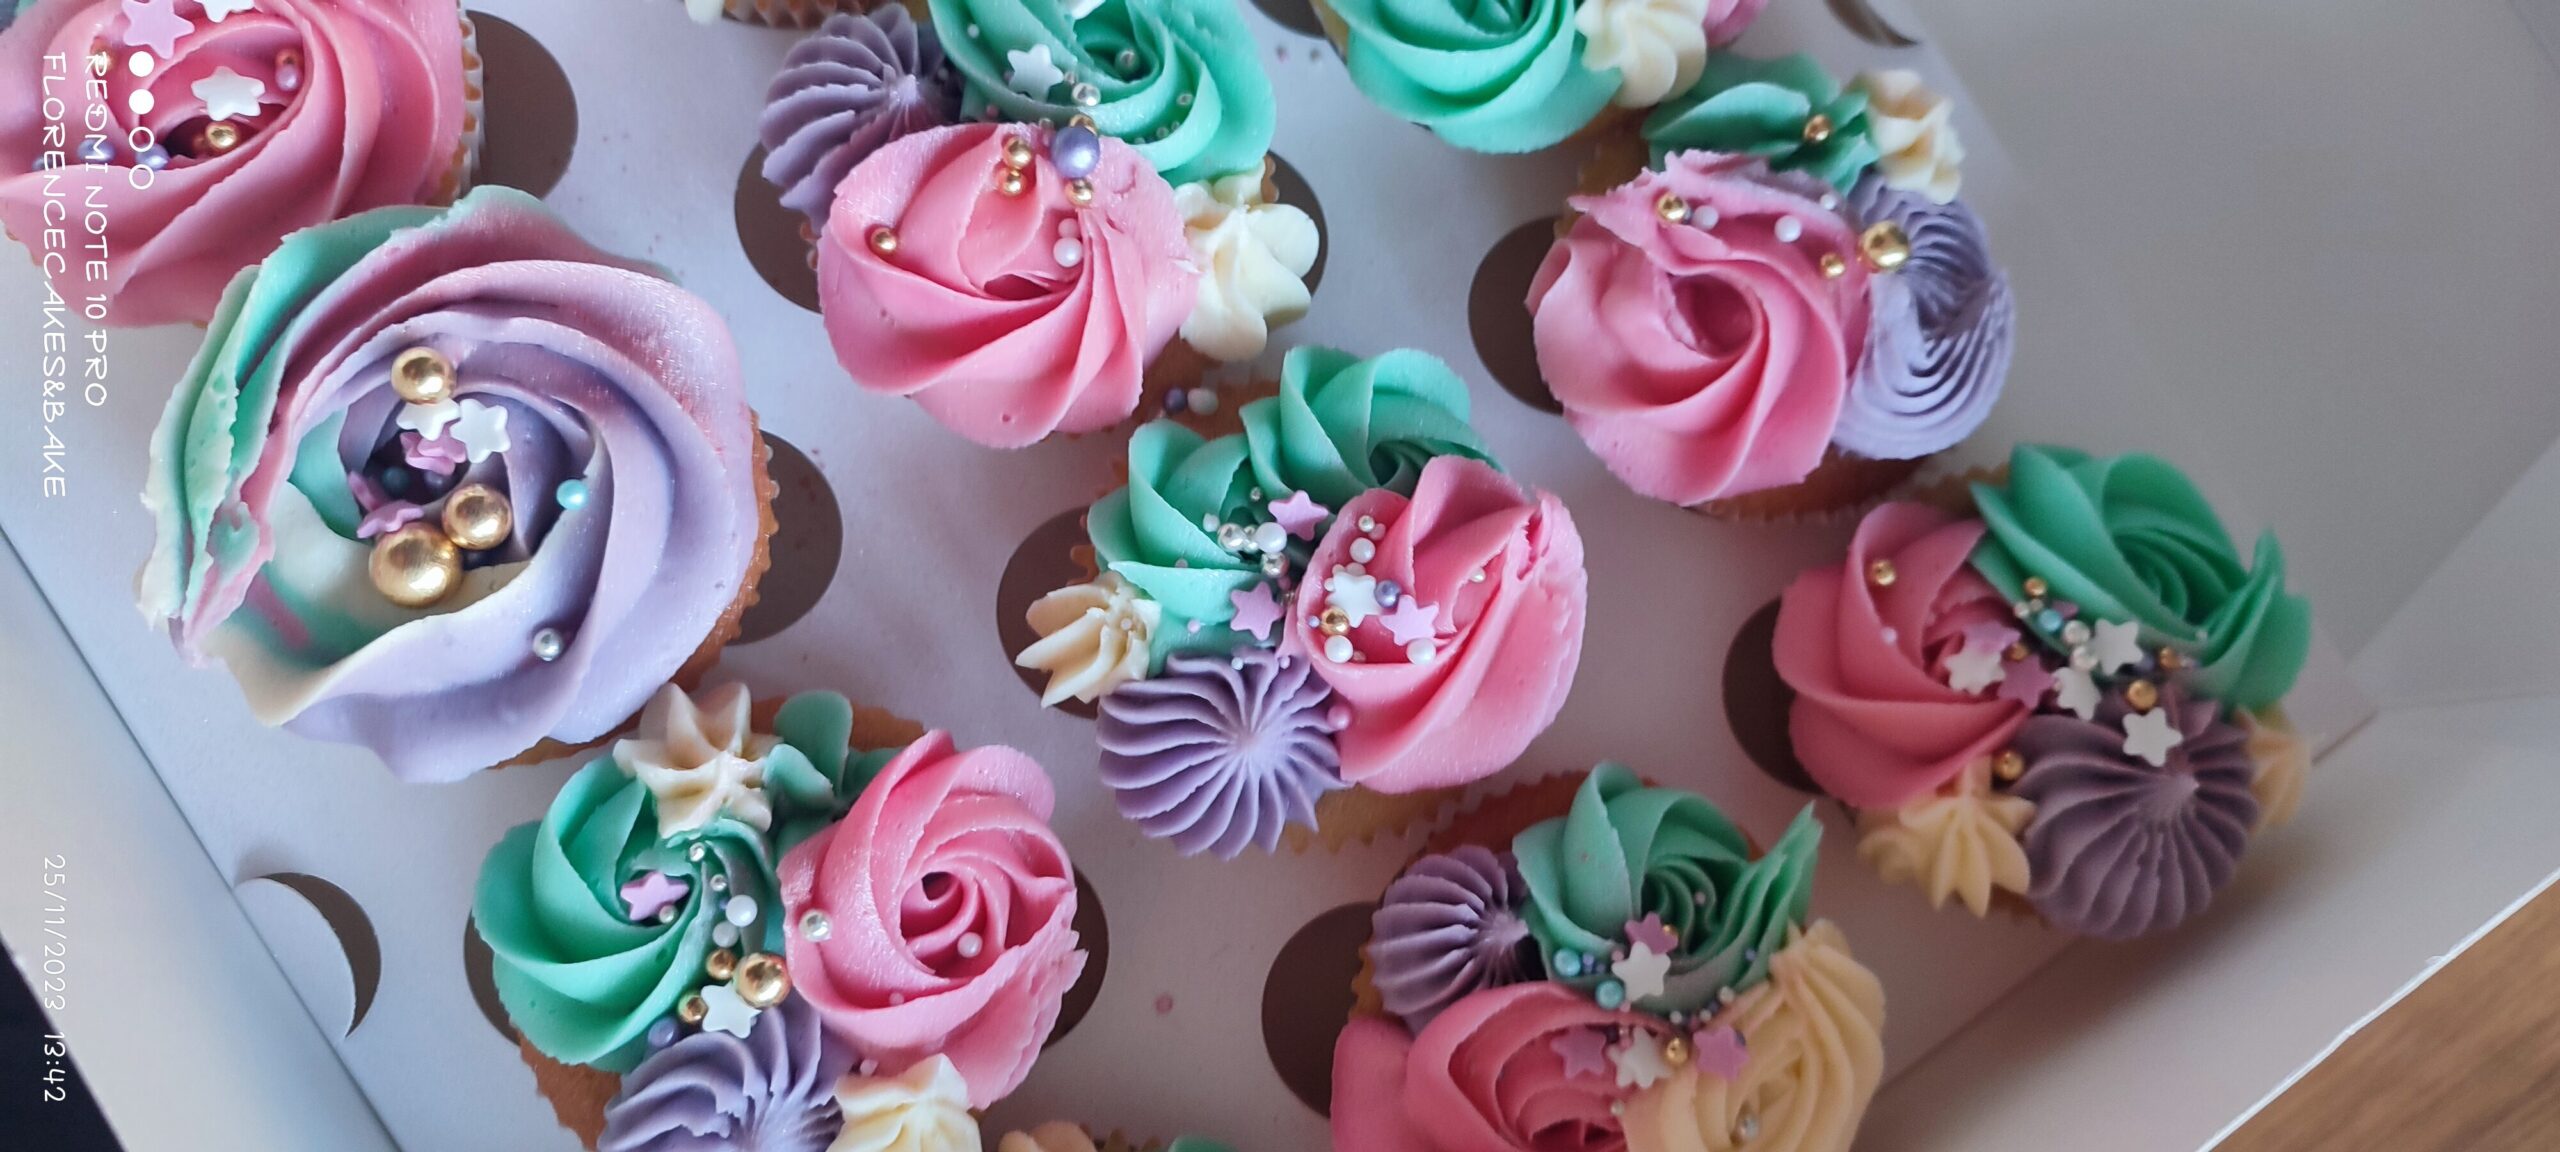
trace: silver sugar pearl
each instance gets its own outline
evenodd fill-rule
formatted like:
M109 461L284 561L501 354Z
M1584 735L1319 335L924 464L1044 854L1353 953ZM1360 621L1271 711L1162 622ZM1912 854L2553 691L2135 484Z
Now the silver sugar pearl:
M804 913L799 922L799 932L803 938L813 942L820 942L828 939L832 931L831 921L823 912L813 909Z
M533 634L530 643L531 653L539 660L546 663L556 661L565 651L565 640L561 633L556 629L546 627Z

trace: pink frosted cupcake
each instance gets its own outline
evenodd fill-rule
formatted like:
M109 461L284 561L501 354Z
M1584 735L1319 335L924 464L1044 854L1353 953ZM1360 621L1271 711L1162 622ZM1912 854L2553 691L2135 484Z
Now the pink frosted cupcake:
M477 149L476 66L468 20L447 0L34 0L0 35L0 84L25 95L0 104L0 173L0 224L46 263L40 240L52 196L86 204L95 189L105 234L107 317L116 326L209 321L230 278L262 259L289 233L382 206L444 203L461 192ZM83 136L92 108L112 128ZM93 104L80 90L93 81L105 90ZM34 98L40 92L59 95L61 105Z

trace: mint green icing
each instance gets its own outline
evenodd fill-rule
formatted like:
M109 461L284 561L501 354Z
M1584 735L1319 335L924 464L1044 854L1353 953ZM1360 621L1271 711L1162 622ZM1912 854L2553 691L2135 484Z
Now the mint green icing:
M1284 358L1278 395L1248 403L1241 414L1254 483L1274 499L1302 490L1329 509L1338 509L1360 494L1380 486L1410 496L1424 464L1436 456L1461 455L1490 462L1489 453L1469 423L1470 398L1464 382L1440 359L1416 350L1400 349L1366 360L1328 347L1300 346Z
M1663 994L1633 1001L1636 1008L1655 1013L1696 1012L1712 1004L1723 988L1741 992L1766 979L1769 962L1807 915L1821 829L1808 806L1767 854L1753 862L1744 835L1707 800L1692 793L1647 787L1626 766L1603 762L1587 776L1567 815L1537 824L1518 835L1511 846L1530 894L1525 918L1552 975L1585 992L1614 977L1608 969L1611 950L1628 948L1626 925L1655 914L1677 938ZM1565 978L1556 960L1560 951L1580 956L1577 975Z
M725 901L741 894L758 900L764 912L748 930L750 950L781 951L781 909L769 846L755 828L723 816L696 830L661 841L652 794L604 756L572 776L541 821L511 830L490 852L479 879L473 910L477 930L493 951L493 981L510 1018L528 1042L553 1059L626 1073L646 1054L646 1030L704 983L704 965ZM629 923L620 887L650 869L687 881L690 889L669 922ZM711 878L725 877L725 892L712 889Z
M1197 1137L1185 1136L1174 1140L1166 1147L1166 1152L1234 1152L1231 1148L1225 1144Z
M1390 113L1426 126L1457 147L1492 153L1523 153L1559 144L1595 119L1609 104L1622 82L1617 69L1595 70L1585 65L1571 0L1335 0L1331 7L1342 23L1346 63L1355 85Z
M1100 563L1163 605L1163 619L1154 630L1154 664L1172 651L1232 650L1247 638L1225 626L1235 615L1231 595L1266 580L1256 563L1219 545L1216 525L1264 520L1249 496L1254 487L1243 436L1224 436L1210 441L1177 424L1159 421L1143 425L1132 436L1127 452L1129 483L1098 501L1088 513L1088 529ZM1187 627L1192 621L1203 625L1196 634Z
M793 695L778 710L771 729L781 742L765 762L765 789L773 814L774 857L778 859L850 810L855 800L895 753L895 749L856 751L851 748L853 710L850 701L841 694L819 691Z
M2312 631L2308 601L2285 591L2285 559L2272 532L2260 535L2252 562L2245 563L2216 514L2190 479L2167 461L2141 454L2101 458L2064 448L2020 444L2013 452L2006 484L1975 484L1976 505L1989 530L1973 557L1973 566L2012 600L2024 599L2023 581L2031 576L2045 580L2050 598L2077 604L2081 619L2139 623L2146 648L2173 644L2189 655L2191 690L2251 710L2279 701L2291 688L2307 656Z
M1064 122L1078 111L1090 116L1098 130L1128 142L1170 182L1180 184L1261 169L1274 129L1277 105L1255 41L1234 0L1104 0L1080 18L1070 15L1071 5L1050 0L930 0L930 15L943 49L966 82L963 113L978 117L992 106L1003 120ZM1067 77L1030 96L1017 88L1015 54L1045 50L1050 64ZM1092 83L1100 101L1081 109L1071 99L1076 82Z
M356 539L363 516L351 489L336 445L347 415L342 410L330 416L302 437L287 481L311 501L315 511L330 530L347 539Z
M1641 127L1657 168L1671 152L1698 150L1763 157L1776 169L1803 171L1846 191L1880 155L1870 135L1868 96L1862 91L1844 90L1808 55L1797 54L1775 59L1757 59L1728 52L1712 53L1698 82L1689 91L1656 109ZM1816 112L1828 118L1833 128L1820 143L1807 140L1806 125Z

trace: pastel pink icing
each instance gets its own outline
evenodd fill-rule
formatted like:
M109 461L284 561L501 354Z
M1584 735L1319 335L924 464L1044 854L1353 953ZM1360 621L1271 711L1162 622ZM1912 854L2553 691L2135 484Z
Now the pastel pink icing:
M1076 207L1049 155L1047 130L1019 124L965 124L911 134L873 153L839 184L820 248L820 289L826 327L841 362L861 388L915 398L934 418L972 441L994 447L1022 447L1056 432L1091 432L1128 418L1138 403L1144 369L1174 336L1194 304L1197 275L1170 188L1134 149L1104 136L1090 206ZM1020 195L1006 196L997 188L1006 141L1027 139L1035 155ZM885 225L897 235L895 252L876 252L869 237Z
M1004 746L957 751L949 734L930 732L897 755L861 793L848 815L788 852L778 871L788 918L787 960L795 988L823 1015L829 1030L891 1075L935 1054L948 1056L967 1083L971 1106L984 1108L1019 1086L1056 1021L1064 995L1086 964L1071 924L1078 904L1075 881L1065 849L1047 823L1054 804L1050 781L1030 757ZM800 925L812 909L830 922L824 941L810 941Z
M232 276L265 256L290 232L380 206L426 202L451 191L466 110L459 8L436 0L268 0L215 24L192 2L175 7L193 26L145 78L125 66L125 18L118 0L47 0L21 13L0 40L0 145L0 226L38 252L50 190L82 206L95 186L106 222L106 281L94 286L110 295L107 323L123 325L208 321ZM175 160L159 172L138 168L126 134L143 127L165 141L203 119L205 106L191 87L223 67L266 82L266 98L242 145L223 155ZM70 154L85 126L87 55L101 41L113 47L103 110L110 114L117 158L95 173ZM58 173L35 171L49 126L40 100L54 53L67 55L71 73L54 81L73 139L51 145L70 160ZM273 81L278 53L288 48L303 54L300 86L288 95ZM72 264L51 274L66 285L84 284L83 254L65 254ZM154 98L151 113L135 116L131 96L145 90Z
M1566 507L1551 495L1524 488L1480 460L1444 455L1426 464L1410 500L1388 489L1372 489L1343 507L1314 551L1288 623L1296 650L1313 654L1316 669L1351 711L1350 724L1336 735L1343 780L1383 792L1400 793L1460 785L1491 775L1510 764L1557 715L1570 689L1581 650L1587 598L1582 542ZM1365 570L1436 611L1432 658L1418 663L1379 617L1367 619L1348 634L1365 662L1334 662L1321 655L1326 637L1310 622L1329 602L1322 582L1339 567L1351 566L1350 549L1365 515L1383 527Z
M1583 214L1547 254L1528 295L1539 367L1569 420L1611 471L1640 493L1686 505L1796 483L1813 471L1828 446L1869 321L1868 274L1849 223L1819 202L1827 187L1809 177L1772 173L1760 159L1686 151L1604 195L1575 197L1570 203ZM1686 222L1667 222L1658 206L1667 192L1690 206ZM1826 279L1819 262L1826 252L1842 260L1842 275Z
M1986 529L1979 520L1955 517L1924 504L1894 503L1878 507L1861 521L1842 564L1804 572L1784 593L1773 642L1775 666L1798 695L1789 720L1797 757L1825 792L1858 808L1893 809L1937 789L1977 758L1994 755L2008 745L2029 713L2025 705L1990 692L1972 696L1950 687L1942 662L1964 645L1967 628L2016 623L2001 594L1969 567L1968 558ZM1893 565L1893 581L1879 588L1868 575L1879 559Z
M1708 0L1705 26L1711 46L1721 48L1729 45L1739 38L1766 7L1767 0Z
M1368 1152L1622 1152L1627 1140L1611 1104L1624 1097L1608 1064L1569 1071L1558 1041L1572 1042L1575 1033L1623 1029L1661 1030L1654 1019L1605 1010L1564 985L1538 981L1479 991L1459 1000L1415 1037L1394 1021L1358 1016L1340 1033L1335 1050L1331 1123L1334 1148Z

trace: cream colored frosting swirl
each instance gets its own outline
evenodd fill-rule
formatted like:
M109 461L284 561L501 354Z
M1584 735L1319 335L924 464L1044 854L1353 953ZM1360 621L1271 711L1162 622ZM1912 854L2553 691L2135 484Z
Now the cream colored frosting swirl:
M1728 1082L1694 1062L1626 1101L1623 1116L1628 1152L1846 1152L1882 1077L1884 994L1880 981L1851 957L1841 930L1826 921L1803 930L1771 961L1771 979L1746 994L1716 1020L1740 1029L1750 1056L1736 1079Z
M967 1085L951 1061L938 1054L895 1077L848 1077L837 1087L837 1099L844 1118L844 1127L828 1152L982 1152L982 1138L969 1109Z
M1163 608L1117 575L1106 573L1097 581L1054 590L1033 603L1025 613L1029 624L1042 638L1015 657L1019 667L1049 672L1050 680L1041 698L1045 707L1072 698L1091 703L1120 685L1147 676L1153 632L1160 622Z
M2279 708L2271 707L2254 712L2235 711L2235 716L2247 736L2246 751L2258 769L2251 785L2261 809L2256 831L2281 827L2292 819L2305 790L2312 759L2310 747Z
M1964 150L1951 122L1952 102L1927 88L1919 74L1905 69L1859 73L1848 87L1868 94L1870 134L1880 155L1875 168L1886 186L1918 193L1939 204L1953 203L1959 191Z
M1316 260L1321 242L1314 220L1299 208L1266 200L1263 173L1255 171L1175 187L1174 206L1182 218L1194 265L1199 269L1196 305L1179 330L1181 338L1202 353L1222 361L1244 360L1259 355L1267 344L1270 328L1304 316L1312 298L1304 279Z
M1621 84L1613 100L1620 107L1638 108L1651 106L1676 93L1686 92L1703 72L1709 49L1707 0L1584 0L1575 11L1574 22L1584 41L1582 62L1596 73L1617 69Z
M1098 1146L1080 1126L1072 1123L1055 1121L1039 1125L1028 1131L1011 1132L1002 1137L997 1147L997 1152L1098 1152Z
M664 685L643 710L637 736L616 742L610 755L616 764L652 792L662 837L702 828L723 813L762 832L771 828L772 812L764 792L766 760L780 741L752 730L749 693L743 685L732 683L706 690L697 699L673 684Z
M1940 908L1952 894L1977 916L1987 915L1995 888L2023 895L2030 886L2030 868L2018 836L2035 813L2035 805L2021 797L1993 793L1989 787L1990 759L1975 759L1941 790L1896 810L1860 812L1858 853L1888 884L1911 883L1926 892L1933 908Z

